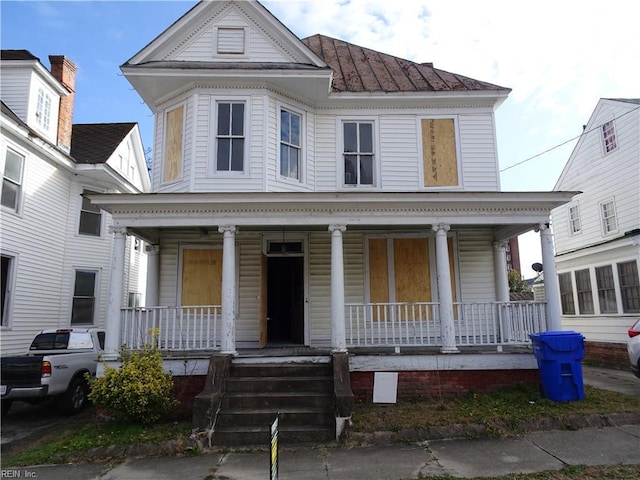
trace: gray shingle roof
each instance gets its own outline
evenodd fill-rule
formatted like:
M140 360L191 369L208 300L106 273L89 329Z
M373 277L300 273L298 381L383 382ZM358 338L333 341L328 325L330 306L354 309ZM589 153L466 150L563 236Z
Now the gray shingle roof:
M98 123L94 124L74 124L72 130L71 155L78 164L98 164L105 163L113 153L117 147L136 124L137 123Z

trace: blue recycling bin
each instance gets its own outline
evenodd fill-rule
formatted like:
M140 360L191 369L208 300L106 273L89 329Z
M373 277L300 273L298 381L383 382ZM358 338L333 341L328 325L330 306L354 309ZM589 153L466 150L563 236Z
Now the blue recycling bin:
M529 334L533 344L533 348L540 372L542 387L545 398L559 402L575 401L584 399L584 388L581 361L584 357L584 335L574 331L550 331L546 332Z

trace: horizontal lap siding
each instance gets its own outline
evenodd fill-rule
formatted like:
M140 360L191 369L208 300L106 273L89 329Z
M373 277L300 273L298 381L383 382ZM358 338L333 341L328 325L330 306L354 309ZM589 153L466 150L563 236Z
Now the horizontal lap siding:
M316 191L336 191L337 174L338 148L336 137L337 136L335 115L316 115L316 141L315 145L316 149Z
M472 115L458 115L459 127L460 149L462 157L462 166L463 186L465 190L488 191L495 191L499 189L497 168L498 164L495 140L495 128L493 115L489 113Z
M421 185L419 170L417 129L415 116L411 115L396 116L386 115L380 117L380 152L382 183L382 188L386 190L397 191L409 190L416 191Z
M457 231L458 239L458 253L460 277L460 284L462 296L461 301L466 302L490 302L495 301L495 290L492 236L490 230Z
M237 239L240 254L239 287L238 297L239 301L236 328L236 341L241 344L246 343L254 347L258 345L260 314L260 288L262 245L262 236L258 233L238 234Z
M2 77L2 100L20 119L27 120L29 94L32 75L35 76L30 69L24 68L17 69L7 68L3 68L1 73Z

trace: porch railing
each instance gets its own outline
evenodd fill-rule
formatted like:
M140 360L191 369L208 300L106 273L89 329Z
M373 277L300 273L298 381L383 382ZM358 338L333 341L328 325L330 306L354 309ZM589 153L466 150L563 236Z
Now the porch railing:
M382 303L346 304L346 346L441 346L439 310L439 303L415 303ZM454 323L456 344L460 346L487 345L526 344L530 342L529 334L546 330L545 302L500 302L466 303L454 303Z
M154 345L162 350L220 350L220 342L219 322L221 311L221 306L208 306L160 307L127 308L122 309L121 336L122 342L132 349L139 349L146 345Z

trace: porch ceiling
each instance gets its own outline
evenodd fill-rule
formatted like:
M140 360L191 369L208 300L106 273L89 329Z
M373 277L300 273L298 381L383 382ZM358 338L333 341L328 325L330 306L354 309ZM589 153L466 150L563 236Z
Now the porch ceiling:
M97 194L88 196L92 202L113 215L114 226L141 230L172 228L211 228L223 225L232 225L249 228L297 227L306 229L334 224L344 224L351 228L409 227L428 226L443 223L459 228L492 227L497 240L523 233L541 223L548 223L551 209L570 201L577 192L317 192L313 193L273 192L252 193L164 193L142 194Z

